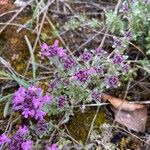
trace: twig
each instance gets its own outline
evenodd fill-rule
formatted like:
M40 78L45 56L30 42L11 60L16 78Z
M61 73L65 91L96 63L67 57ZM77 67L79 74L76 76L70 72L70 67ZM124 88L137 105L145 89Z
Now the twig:
M102 48L106 38L108 32L110 27L111 27L111 22L107 27L103 38L99 46L100 47ZM115 8L114 13L115 14L116 13L117 15L117 12L121 3L122 0L118 0L118 2Z
M88 135L86 140L86 144L87 144L89 139L94 126L94 123L97 117L99 110L100 107L98 107L94 117L91 124L90 129L88 133Z
M27 6L28 5L34 0L32 0L28 2L18 10L18 12L7 22L8 23L3 26L5 27L2 27L2 29L0 31L1 34L5 28L19 15Z

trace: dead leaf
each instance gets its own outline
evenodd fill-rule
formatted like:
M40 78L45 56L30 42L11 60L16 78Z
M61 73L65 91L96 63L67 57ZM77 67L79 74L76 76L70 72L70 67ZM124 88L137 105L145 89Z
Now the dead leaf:
M145 126L147 118L147 109L148 108L144 107L140 109L135 110L131 112L125 111L123 110L119 111L119 110L112 107L113 108L111 108L114 113L116 122L120 123L121 124L134 131L139 132L145 132Z
M137 109L140 109L146 106L143 105L134 103L129 103L128 101L124 100L114 97L111 96L106 94L102 93L102 100L106 102L107 101L109 101L112 105L113 106L117 109L119 109L127 111L133 111Z
M102 96L102 100L106 102L107 101L109 101L112 106L111 107L111 108L114 113L115 117L115 121L127 127L128 128L137 132L144 132L145 130L145 126L147 118L147 107L143 105L139 104L129 103L128 101L113 97L103 93Z

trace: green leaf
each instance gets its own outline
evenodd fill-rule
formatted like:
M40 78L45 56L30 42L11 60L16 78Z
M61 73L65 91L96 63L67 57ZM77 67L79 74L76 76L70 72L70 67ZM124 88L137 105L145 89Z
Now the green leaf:
M5 105L3 114L4 118L8 115L10 103L10 101L11 100L7 101Z
M25 39L27 43L30 53L31 57L32 68L33 78L34 84L36 80L36 64L35 60L34 53L32 46L27 36L25 34Z
M25 80L18 77L10 74L11 78L15 80L18 84L23 86L27 88L28 86L29 88L29 83Z
M0 71L0 76L6 77L10 79L11 79L10 75L4 71Z
M146 53L146 55L150 55L150 48Z
M13 94L9 94L5 96L4 95L1 99L0 97L0 102L3 102L7 100L13 96Z

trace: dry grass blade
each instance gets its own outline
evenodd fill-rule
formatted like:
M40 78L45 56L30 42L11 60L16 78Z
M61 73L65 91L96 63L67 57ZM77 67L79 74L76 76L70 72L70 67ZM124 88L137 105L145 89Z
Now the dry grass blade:
M14 13L14 15L4 26L0 29L0 33L2 33L7 26L21 13L27 6L28 5L34 0L29 1L26 5L25 5L20 8L17 12L15 15Z

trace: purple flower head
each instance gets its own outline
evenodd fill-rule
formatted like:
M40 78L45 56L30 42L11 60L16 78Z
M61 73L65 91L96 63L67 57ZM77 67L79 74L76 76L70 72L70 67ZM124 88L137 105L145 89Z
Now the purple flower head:
M21 146L22 144L25 140L25 138L19 134L15 133L17 134L13 135L13 138L12 136L11 141L8 145L8 149L11 150L18 150L22 149Z
M22 114L25 118L28 118L30 115L30 110L28 108L24 108Z
M10 142L10 139L4 134L3 133L0 137L0 145L2 145Z
M46 112L43 111L39 109L37 109L35 115L34 119L35 118L37 120L43 121L41 120L43 120L45 115L46 115Z
M99 101L101 97L101 93L97 91L92 91L91 95L93 100L98 101Z
M130 40L131 39L133 35L131 31L127 31L126 33L125 31L125 36L127 40Z
M50 104L52 100L53 97L51 97L53 96L48 93L47 92L45 96L43 96L43 102L47 103L45 104Z
M118 53L116 53L113 58L112 61L114 64L121 65L123 64L124 59L122 55Z
M55 82L51 82L49 85L49 87L53 90L57 88L57 82L53 81Z
M116 48L120 48L122 45L121 39L117 37L114 37L114 45Z
M119 80L117 76L113 75L111 76L109 76L106 81L107 88L108 87L112 87L116 88L118 85L119 84Z
M86 82L89 78L90 77L88 73L87 74L87 70L81 69L83 70L79 70L78 73L77 71L73 77L73 79L77 80L81 82Z
M21 145L22 150L33 150L33 142L30 140L26 140L28 141L23 142Z
M15 110L17 110L21 109L21 107L20 105L24 102L24 98L26 95L25 91L26 91L24 87L21 87L18 89L19 90L14 93L14 97L13 101L15 105L20 106L20 107L14 107Z
M60 58L64 57L68 54L66 54L66 50L61 47L57 49L57 53Z
M46 150L59 150L59 149L56 144L52 144L51 146L46 146Z
M41 52L40 50L39 55L43 60L45 56L46 57L48 57L46 58L50 57L51 53L50 55L49 48L49 46L45 43L44 43L40 46L41 48Z
M41 51L39 52L39 56L44 57L50 58L51 57L57 56L61 58L62 57L66 56L66 50L61 47L59 47L58 43L59 45L59 41L57 40L55 40L53 45L48 46L46 43L43 43L41 46Z
M67 100L65 96L60 96L58 99L58 107L63 107L65 105L66 101Z
M76 63L71 57L67 56L68 57L64 57L63 60L64 67L67 69L72 69L75 65L76 67Z
M35 127L35 131L37 135L41 134L40 135L45 133L48 129L48 123L45 122L45 120L41 121L38 121Z
M27 136L28 130L26 126L22 127L24 128L20 127L19 126L19 130L11 137L9 144L8 142L8 149L11 150L31 150L33 149L32 144L33 146L32 142L33 143L32 141L27 139L28 138Z
M104 71L104 68L101 66L97 66L99 67L95 67L96 73L97 73L101 75L103 75Z
M130 66L128 64L124 64L122 67L123 72L128 73Z
M42 94L43 90L40 88L35 86L32 86L28 87L28 92L31 94L35 94L40 96Z
M82 54L81 59L84 63L85 62L89 61L91 59L92 55L90 52L86 51Z
M45 116L45 112L41 111L44 104L48 104L51 100L52 97L48 94L47 94L44 96L42 96L42 92L43 93L41 88L35 86L31 86L29 87L28 88L28 89L23 88L19 88L17 92L15 92L12 102L13 108L15 110L19 110L25 118L35 118L37 121L37 119L41 119ZM41 112L41 116L39 116L39 112L40 110ZM23 91L25 92L22 92Z
M99 47L95 49L95 55L99 56L100 57L105 56L107 53L105 50L100 47Z
M43 103L41 98L33 98L32 102L33 104L35 109L40 108L43 106Z
M87 73L89 75L93 75L97 72L96 71L94 67L89 69L88 68Z
M27 127L25 126L21 127L23 126L19 126L19 130L18 128L17 134L25 135L29 133L29 131Z

